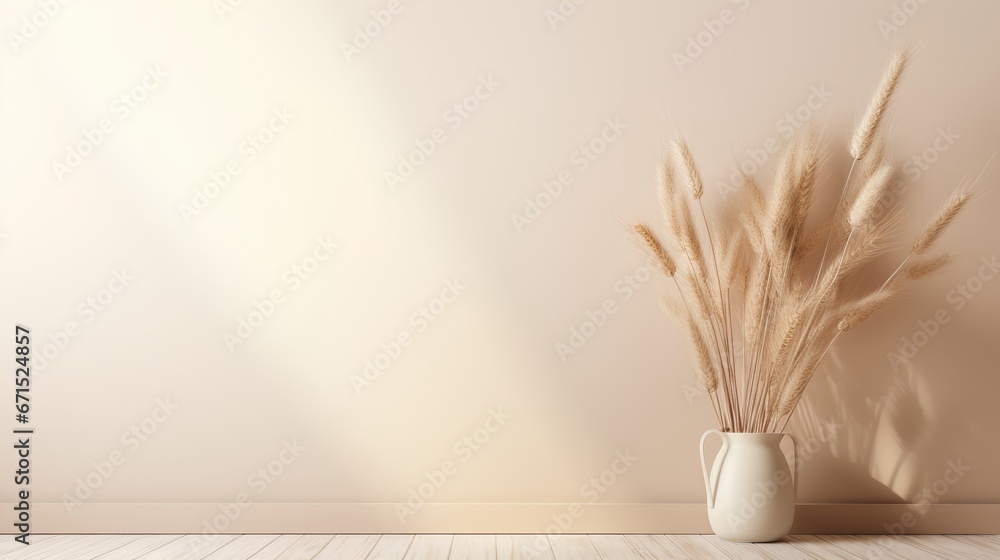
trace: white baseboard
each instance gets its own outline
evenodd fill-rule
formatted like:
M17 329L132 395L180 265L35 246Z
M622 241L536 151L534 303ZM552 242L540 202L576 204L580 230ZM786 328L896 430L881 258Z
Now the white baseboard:
M63 504L43 503L31 505L31 533L58 533L391 533L647 533L698 534L711 532L704 504L675 503L574 505L505 503L473 504L439 503L425 505L400 523L396 504L284 503L255 503L246 506L233 516L232 506L228 516L218 504L185 503L81 504L70 513ZM878 534L901 530L907 534L1000 534L1000 504L798 504L793 533ZM11 511L13 504L3 504L4 511ZM217 522L216 528L210 530L207 523ZM3 531L12 532L9 524Z

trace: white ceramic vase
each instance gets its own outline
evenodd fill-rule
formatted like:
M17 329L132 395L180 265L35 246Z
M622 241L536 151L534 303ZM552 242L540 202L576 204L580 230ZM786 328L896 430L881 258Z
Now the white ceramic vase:
M709 517L712 529L719 538L735 542L769 542L779 540L788 533L793 522L798 479L778 445L786 434L792 440L794 464L795 440L790 434L774 433L737 433L708 430L701 438L701 460L706 487ZM707 468L704 447L706 438L713 433L722 437L722 446L709 473Z

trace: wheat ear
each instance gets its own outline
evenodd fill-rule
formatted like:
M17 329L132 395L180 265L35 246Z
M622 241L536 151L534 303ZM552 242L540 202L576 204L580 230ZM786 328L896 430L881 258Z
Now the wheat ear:
M692 193L694 199L700 199L703 194L704 190L703 182L687 142L684 139L672 140L672 145L675 157L684 174Z
M913 263L906 267L905 272L906 276L911 280L918 280L934 274L942 268L950 263L951 259L950 255L942 255L940 256L927 259Z
M647 248L658 263L662 271L669 277L675 276L676 268L675 263L651 229L643 224L636 224L633 228L645 244Z
M912 243L909 248L909 256L917 256L924 254L940 237L970 200L972 196L970 192L963 190L958 190L931 221L923 231Z
M775 194L771 201L767 211L767 227L765 243L774 264L780 269L785 257L789 252L791 238L794 232L794 227L796 219L796 208L799 198L796 191L797 180L795 167L799 149L797 143L789 146L783 156L775 182Z
M698 365L699 380L703 389L710 393L715 392L718 386L718 377L713 364L709 347L698 324L689 314L687 323L689 331L693 344Z
M743 174L741 183L744 196L744 204L739 216L748 240L755 253L762 254L765 250L765 238L763 220L765 213L766 204L764 196L759 185L753 176L748 174Z
M885 197L892 177L893 169L887 165L883 165L870 176L864 184L848 214L848 222L852 228L866 227L875 217L877 211Z
M891 288L886 290L879 290L864 297L851 304L840 320L837 325L839 331L846 331L855 327L881 308L898 295L898 289Z
M856 160L863 160L877 135L880 124L884 116L892 96L898 86L901 76L909 61L910 53L909 49L902 49L893 57L865 113L860 120L850 145L850 154Z

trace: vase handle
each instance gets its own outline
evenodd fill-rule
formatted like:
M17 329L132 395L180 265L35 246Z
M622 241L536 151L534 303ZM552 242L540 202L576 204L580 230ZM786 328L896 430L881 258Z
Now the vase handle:
M709 507L711 510L715 505L718 476L715 477L716 487L713 489L706 463L704 445L706 439L709 435L714 433L719 435L722 440L722 447L719 453L719 473L721 473L721 466L728 449L728 441L721 431L714 429L709 429L702 436L700 442L700 457L704 477ZM716 474L714 468L712 474Z
M791 474L793 485L793 496L797 497L797 484L798 480L797 465L797 439L790 433L784 433L792 443L792 457Z

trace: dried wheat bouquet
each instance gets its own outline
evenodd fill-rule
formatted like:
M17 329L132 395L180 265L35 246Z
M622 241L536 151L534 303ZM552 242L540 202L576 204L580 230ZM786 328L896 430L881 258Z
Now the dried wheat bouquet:
M702 204L705 185L686 140L675 140L660 172L659 198L668 242L663 244L652 226L640 223L632 226L638 239L672 281L672 295L664 297L664 306L690 335L694 366L702 388L708 392L722 429L735 432L782 432L809 382L841 333L858 325L900 294L909 282L931 275L949 262L946 254L933 254L936 242L970 200L969 186L961 186L909 245L898 267L876 289L858 293L857 286L847 287L852 275L892 247L889 237L900 221L889 191L895 174L880 127L910 57L909 48L896 52L848 145L852 160L835 209L822 220L810 213L821 162L821 149L814 129L808 129L790 141L779 161L767 196L753 175L744 175L735 210L741 218L729 227L712 227Z

